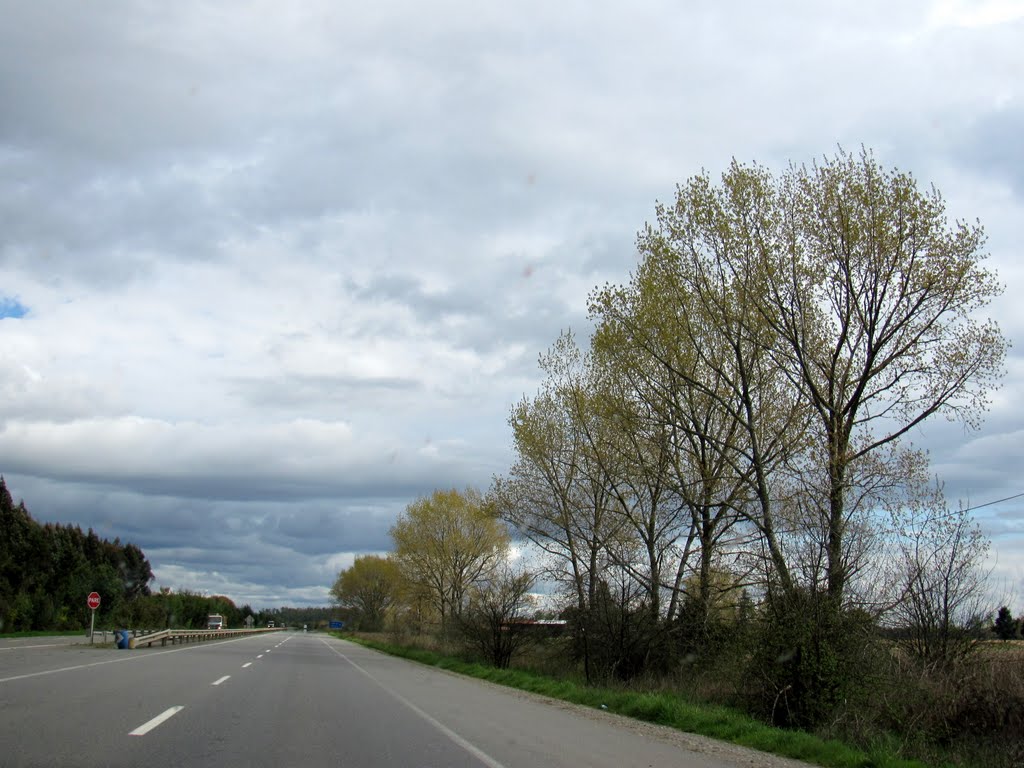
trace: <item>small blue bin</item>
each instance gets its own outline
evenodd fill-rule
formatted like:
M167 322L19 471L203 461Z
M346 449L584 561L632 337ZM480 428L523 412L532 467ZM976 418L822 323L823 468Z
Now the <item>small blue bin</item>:
M115 630L115 640L117 648L122 649L130 649L130 633L128 629Z

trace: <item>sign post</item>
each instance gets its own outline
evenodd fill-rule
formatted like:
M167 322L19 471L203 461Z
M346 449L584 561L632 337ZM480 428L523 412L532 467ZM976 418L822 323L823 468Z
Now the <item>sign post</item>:
M100 606L101 600L100 596L98 592L93 591L88 595L87 604L91 611L90 634L90 644L92 644L93 640L95 617L95 611Z

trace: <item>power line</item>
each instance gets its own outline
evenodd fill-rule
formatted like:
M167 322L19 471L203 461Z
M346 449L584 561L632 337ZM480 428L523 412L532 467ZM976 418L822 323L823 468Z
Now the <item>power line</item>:
M1024 496L1024 491L1015 495L967 508L963 512L969 512L1018 498Z

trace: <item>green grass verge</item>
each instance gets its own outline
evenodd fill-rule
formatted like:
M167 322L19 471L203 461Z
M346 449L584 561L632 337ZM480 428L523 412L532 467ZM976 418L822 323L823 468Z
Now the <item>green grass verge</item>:
M587 685L514 669L499 669L424 650L395 645L339 633L331 634L392 655L503 685L586 706L599 707L618 714L696 734L702 735L782 756L801 760L830 768L927 768L924 763L903 759L881 746L869 753L836 740L827 740L802 731L780 729L766 725L738 711L719 706L696 704L670 693L644 693Z

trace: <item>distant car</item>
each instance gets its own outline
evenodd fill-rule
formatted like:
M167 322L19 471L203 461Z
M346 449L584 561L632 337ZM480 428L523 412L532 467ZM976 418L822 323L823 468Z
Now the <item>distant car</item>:
M275 621L268 621L267 626L269 628L275 628Z

